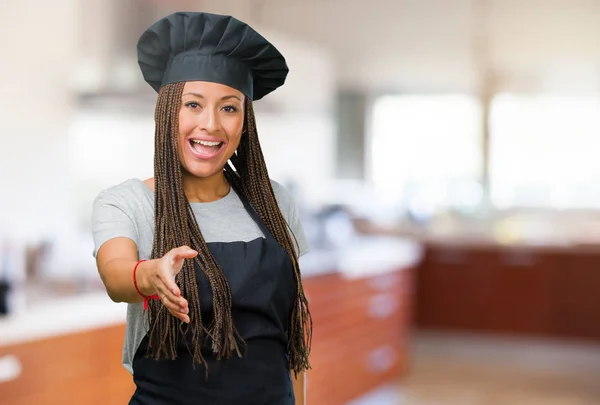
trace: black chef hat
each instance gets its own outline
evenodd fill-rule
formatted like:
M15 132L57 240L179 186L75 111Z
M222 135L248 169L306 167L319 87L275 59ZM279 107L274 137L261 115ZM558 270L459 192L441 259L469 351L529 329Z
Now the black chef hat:
M267 40L246 24L232 17L200 12L177 12L162 19L150 26L141 36L138 43L138 62L144 78L157 92L165 84L184 81L206 81L219 83L235 88L253 100L258 100L282 85L288 73L288 67L282 54Z

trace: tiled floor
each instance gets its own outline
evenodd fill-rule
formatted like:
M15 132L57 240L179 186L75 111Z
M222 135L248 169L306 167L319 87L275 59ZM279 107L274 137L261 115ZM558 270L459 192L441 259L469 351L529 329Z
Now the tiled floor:
M600 405L600 345L571 342L559 342L460 335L420 333L413 340L412 362L409 374L400 387L387 387L372 395L348 405L570 405Z

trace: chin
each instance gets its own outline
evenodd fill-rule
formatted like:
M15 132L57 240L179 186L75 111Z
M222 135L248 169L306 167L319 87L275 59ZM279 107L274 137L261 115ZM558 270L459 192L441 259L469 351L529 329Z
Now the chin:
M223 170L223 166L213 164L209 165L204 164L200 165L196 164L186 165L185 170L186 172L195 177L202 178L208 178L213 176L219 173Z

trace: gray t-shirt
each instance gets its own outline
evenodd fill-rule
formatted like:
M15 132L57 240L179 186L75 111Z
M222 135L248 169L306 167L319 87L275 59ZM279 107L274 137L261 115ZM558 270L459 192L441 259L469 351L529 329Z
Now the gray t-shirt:
M93 254L95 258L99 248L107 241L116 237L127 237L136 243L139 259L149 259L151 254L154 230L154 193L140 179L130 179L122 183L102 191L94 200L92 218L92 229L95 246ZM265 237L258 226L245 209L233 187L228 195L217 201L206 203L191 203L195 216L206 242L232 242L239 241L248 242L261 237ZM133 373L132 365L135 352L149 329L144 320L142 303L128 304L126 322L126 332L123 353L123 364L127 370ZM307 242L295 203L282 185L271 180L277 202L298 244L296 248L299 257L308 251Z

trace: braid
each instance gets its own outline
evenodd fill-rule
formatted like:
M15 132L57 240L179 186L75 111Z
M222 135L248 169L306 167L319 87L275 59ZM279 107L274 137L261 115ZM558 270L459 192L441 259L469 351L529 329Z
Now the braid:
M174 83L160 88L155 114L155 227L151 259L159 258L172 249L184 245L190 246L199 252L193 261L185 260L182 269L176 277L176 281L184 297L188 300L190 324L183 324L170 314L160 301L150 301L148 313L149 329L148 355L155 359L175 359L177 352L178 337L186 336L183 340L193 357L194 363L208 366L201 352L209 338L212 351L218 359L230 357L234 352L241 357L239 345L244 343L233 323L231 311L232 301L231 291L225 275L211 253L201 232L183 188L182 171L178 153L178 119L184 83ZM274 237L284 248L292 260L296 285L293 310L290 317L288 346L290 369L297 373L310 368L308 360L310 349L312 322L303 290L299 268L291 234L276 201L258 139L252 103L248 98L246 104L245 130L238 148L238 153L231 158L237 171L230 165L225 166L225 174L229 182L244 194ZM194 262L202 270L211 287L213 296L213 316L210 325L203 325Z
M289 358L289 367L297 374L310 368L309 357L312 338L312 320L304 292L296 253L292 239L293 234L289 230L287 223L280 210L276 200L259 141L252 101L247 98L246 105L245 136L242 137L237 154L231 159L236 171L230 166L225 167L228 180L237 183L238 187L264 222L273 236L287 252L293 264L296 287L293 309L290 317L288 346Z
M190 325L180 324L159 301L151 302L148 310L149 332L148 354L157 359L171 359L176 358L178 335L191 335L191 339L184 339L195 363L207 365L201 351L208 335L210 337L212 349L218 358L229 357L234 352L241 356L236 338L240 338L233 324L231 312L231 293L226 278L210 251L202 235L184 191L181 166L178 153L178 118L184 83L177 83L160 88L155 115L156 128L154 169L155 173L155 229L152 253L152 259L159 258L172 249L184 245L198 249L198 254L193 261L185 260L182 268L175 280L189 303ZM207 279L213 292L213 320L209 326L203 325L194 262L199 265Z

